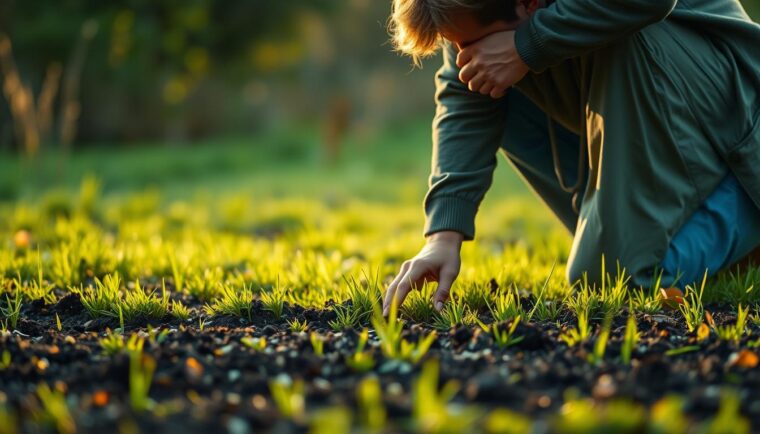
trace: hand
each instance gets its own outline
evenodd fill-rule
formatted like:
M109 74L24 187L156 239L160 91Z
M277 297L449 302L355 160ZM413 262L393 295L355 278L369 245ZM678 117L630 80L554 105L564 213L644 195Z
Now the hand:
M461 49L457 57L457 65L460 69L459 79L473 92L478 92L484 95L489 95L493 98L500 98L504 96L506 90L524 78L530 69L520 57L515 46L515 31L501 31L489 35Z
M387 289L383 305L383 315L387 316L390 310L391 304L395 298L397 305L401 305L413 287L421 287L424 282L438 281L438 287L433 299L435 309L439 311L443 308L443 303L448 300L451 287L459 273L461 264L460 251L464 236L460 233L449 231L433 233L427 239L427 243L417 255L403 264L400 271Z

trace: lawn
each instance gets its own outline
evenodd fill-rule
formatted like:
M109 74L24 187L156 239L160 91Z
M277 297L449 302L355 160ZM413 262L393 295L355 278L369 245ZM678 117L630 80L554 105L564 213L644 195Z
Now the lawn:
M352 137L337 164L324 163L312 129L271 133L252 140L226 139L181 149L144 145L131 149L84 151L70 157L47 155L35 163L4 155L0 164L0 292L0 432L90 431L221 432L489 432L522 433L563 432L744 433L760 426L758 351L760 344L760 271L723 274L690 287L682 304L661 301L659 287L633 288L624 279L611 279L601 288L563 281L570 237L500 159L495 184L477 221L478 239L464 247L462 271L444 313L435 313L427 300L435 284L425 285L387 319L376 313L379 297L401 264L422 247L422 201L429 164L429 122L402 124L387 134Z

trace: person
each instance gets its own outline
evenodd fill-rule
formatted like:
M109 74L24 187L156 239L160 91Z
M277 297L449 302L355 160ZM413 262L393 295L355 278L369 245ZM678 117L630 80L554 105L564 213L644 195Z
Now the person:
M436 75L436 112L433 125L432 171L424 203L426 244L416 256L404 263L386 291L383 304L386 314L393 300L401 304L411 290L426 281L439 283L433 298L435 308L441 310L461 267L461 243L475 239L475 213L491 184L499 150L574 236L566 270L569 283L585 277L594 285L602 281L602 271L623 267L632 285L649 286L659 277L662 287L681 287L739 262L760 245L760 49L760 26L752 22L737 0L394 0L390 27L396 48L418 61L443 46L443 65Z

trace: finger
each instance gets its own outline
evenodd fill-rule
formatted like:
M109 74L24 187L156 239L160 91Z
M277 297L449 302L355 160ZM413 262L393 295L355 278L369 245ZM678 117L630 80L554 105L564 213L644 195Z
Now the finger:
M436 292L433 297L433 303L436 310L440 312L443 308L444 303L450 298L450 291L454 281L457 278L458 272L446 269L441 271L438 286Z
M479 93L487 96L491 94L494 88L493 84L487 83L486 83L480 88Z
M472 63L468 63L461 69L459 74L459 78L461 82L466 84L470 82L475 76L479 72L477 68Z
M472 50L469 50L465 48L460 50L457 56L456 63L456 64L460 69L462 68L470 62L472 58Z
M496 87L494 87L490 92L490 94L491 98L495 99L499 99L505 96L506 91L507 90Z
M406 297L411 291L413 287L419 287L422 280L427 273L423 268L418 266L419 267L411 267L408 273L399 284L395 293L395 300L399 308L402 305Z
M488 84L483 73L478 72L469 82L468 85L469 90L473 92L479 92L481 88Z
M409 262L405 262L402 266L400 271L388 287L385 296L383 304L383 315L387 315L391 302L393 299L398 285L401 280L407 273L410 266Z

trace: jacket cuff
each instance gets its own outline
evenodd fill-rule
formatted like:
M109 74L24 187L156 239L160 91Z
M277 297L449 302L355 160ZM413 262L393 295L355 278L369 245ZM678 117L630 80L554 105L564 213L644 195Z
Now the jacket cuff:
M464 235L465 241L469 241L474 239L475 231L474 223L478 208L478 204L472 202L467 200L452 196L442 196L427 201L425 205L426 220L424 230L424 237L436 232L447 231L453 231L458 232Z
M540 73L550 67L551 59L545 47L545 42L536 30L531 19L516 28L515 37L515 45L519 56L533 72Z

